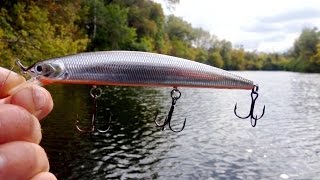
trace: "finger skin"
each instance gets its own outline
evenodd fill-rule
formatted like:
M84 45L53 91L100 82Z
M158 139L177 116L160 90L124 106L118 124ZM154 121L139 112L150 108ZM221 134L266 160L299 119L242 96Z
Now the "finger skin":
M20 180L29 179L37 180L38 179L57 179L54 175L48 172L49 168L49 163L45 151L38 144L42 138L40 124L38 120L43 118L49 114L53 107L53 103L52 98L49 92L43 88L34 84L29 83L25 81L24 77L6 69L0 67L0 179Z
M49 164L48 159L45 152L42 147L36 144L22 141L15 141L0 145L0 179L21 180L30 179L40 172L48 172L49 168Z
M40 173L35 176L30 179L32 180L57 180L57 179L52 173L48 172L42 172Z
M3 98L8 96L9 90L18 85L26 81L25 78L12 71L8 70L4 68L0 67L0 98Z
M26 141L34 143L39 143L42 137L40 124L36 117L30 114L29 112L22 108L18 106L7 104L0 104L0 144L1 144L12 141Z
M53 107L53 103L52 98L49 92L43 88L34 84L26 83L24 78L16 73L0 67L0 99L0 104L6 103L9 104L14 104L22 107L26 109L40 120L42 119L50 113ZM11 90L16 89L13 91Z
M50 113L53 108L53 102L52 98L50 94L47 90L42 87L35 85L31 85L21 89L11 96L9 102L6 103L8 103L20 106L24 108L41 120L42 119Z

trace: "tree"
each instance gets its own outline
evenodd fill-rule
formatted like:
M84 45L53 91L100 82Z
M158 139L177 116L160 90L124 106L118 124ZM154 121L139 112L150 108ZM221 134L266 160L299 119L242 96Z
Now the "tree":
M312 67L310 67L310 70L313 72L320 72L320 43L318 43L316 47L317 47L317 51L316 54L312 55L310 59L310 63Z
M209 55L208 60L208 64L214 66L218 68L222 68L224 66L224 62L222 58L222 57L218 51L214 51L216 52L213 52Z
M196 56L195 60L202 63L208 63L208 51L205 50L201 48L197 48L196 51Z
M309 29L311 28L304 28L302 32L299 37L294 43L293 51L292 52L292 56L295 57L295 62L293 62L293 68L298 71L303 71L316 72L319 68L316 62L317 62L317 55L318 50L317 46L320 42L320 32L315 28Z
M128 22L129 26L134 27L137 33L137 50L148 51L153 51L165 53L169 52L165 47L166 39L164 27L164 19L165 17L161 5L152 1L140 0L134 1L123 1L122 4L129 9L128 16Z
M294 52L298 57L302 57L308 58L317 53L317 45L318 44L320 39L319 40L320 35L316 28L311 28L313 29L308 28L304 28L302 32L299 37L294 43Z
M170 11L174 9L176 4L180 3L180 0L164 0L164 1L166 4L167 9L171 10Z
M128 26L128 21L127 17L129 9L123 8L116 4L110 4L106 5L100 0L86 2L86 7L88 7L88 13L86 18L83 19L87 20L81 24L87 24L88 28L89 27L87 32L89 33L92 40L88 50L102 50L125 49L131 49L134 45L136 38L136 34L135 29Z
M261 68L262 68L265 55L264 53L260 53L255 51L251 52L245 52L245 56L244 58L246 61L245 65L245 69L256 70L261 70Z
M0 25L1 29L0 36L0 56L3 61L7 61L7 65L12 63L17 57L25 61L32 63L38 60L68 54L70 54L85 50L89 39L79 29L75 24L75 22L78 16L76 14L80 7L72 6L64 6L63 9L69 13L56 14L57 19L50 19L51 15L51 8L57 9L62 8L62 4L48 2L45 8L42 8L41 3L37 1L29 1L25 2L18 2L14 4L7 4L11 7L2 7L0 13ZM11 9L10 13L7 9Z
M231 68L237 70L244 70L245 68L245 54L244 50L240 48L241 49L233 49L231 52Z
M210 34L210 32L203 30L205 29L199 28L195 28L194 30L193 28L193 33L194 39L192 41L192 45L198 48L205 49L203 50L208 50L218 41L216 36Z
M193 43L191 42L194 38L193 29L190 23L189 23L185 21L181 18L177 17L173 15L169 15L166 19L166 24L165 28L170 40L178 40L183 41L187 44L190 45Z
M231 58L232 45L231 42L224 40L223 40L219 42L218 47L220 47L219 50L220 50L220 54L224 62L224 68L228 70L234 69L233 68Z

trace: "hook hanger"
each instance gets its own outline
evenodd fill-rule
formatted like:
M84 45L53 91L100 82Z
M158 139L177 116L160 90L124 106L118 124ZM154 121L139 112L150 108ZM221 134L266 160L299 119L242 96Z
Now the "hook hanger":
M101 97L102 93L102 92L101 88L98 88L98 87L94 85L90 91L90 94L93 99L93 107L92 111L91 124L90 128L84 129L80 128L79 125L79 119L77 116L76 127L80 132L94 132L96 131L100 133L104 133L108 131L110 129L111 119L112 115L110 115L108 123L108 128L106 129L101 129L97 128L96 124L97 108L97 99Z
M163 131L164 129L165 131L165 127L167 124L171 131L176 132L180 132L184 129L186 122L186 117L185 119L182 128L179 130L174 130L171 126L171 121L173 113L175 106L175 105L177 101L181 96L181 92L175 87L174 87L170 94L171 94L172 102L170 109L167 116L166 117L163 124L161 125L156 121L158 114L156 115L154 120L156 124L157 127L161 127Z
M257 123L257 120L261 119L263 116L265 112L265 105L264 105L262 114L261 114L259 118L258 118L257 114L255 117L253 114L254 112L255 102L259 95L258 93L259 87L258 85L254 85L252 89L251 96L251 105L249 115L244 117L239 116L236 112L237 106L237 102L234 108L234 113L237 117L242 119L246 119L250 117L251 121L252 128L253 127L255 127Z

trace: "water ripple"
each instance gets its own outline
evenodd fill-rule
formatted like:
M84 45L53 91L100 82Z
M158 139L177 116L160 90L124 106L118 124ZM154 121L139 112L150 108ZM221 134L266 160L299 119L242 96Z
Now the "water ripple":
M96 133L91 135L78 133L74 127L74 120L77 114L82 117L84 121L89 119L91 103L87 87L77 88L70 86L51 87L51 91L55 100L55 110L42 124L44 133L42 144L47 150L51 165L51 171L61 179L250 179L317 179L320 175L320 81L320 74L310 74L283 72L234 72L251 79L260 84L260 94L256 107L256 113L260 114L264 103L266 107L266 114L258 123L256 127L252 128L249 121L236 118L233 113L234 104L238 103L239 115L248 113L251 99L249 91L205 89L181 88L182 96L178 101L172 120L172 126L179 128L186 116L187 122L184 132L176 133L168 131L161 131L153 125L155 113L159 111L159 119L164 118L170 106L170 88L143 88L109 87L104 89L103 101L98 102L99 106L111 111L113 115L111 130L105 134ZM100 121L104 123L103 109L100 111Z

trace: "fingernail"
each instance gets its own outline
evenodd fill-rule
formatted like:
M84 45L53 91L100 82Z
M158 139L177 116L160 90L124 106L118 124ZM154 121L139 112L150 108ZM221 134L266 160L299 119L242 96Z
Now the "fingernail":
M35 110L37 111L42 109L45 105L46 101L46 97L42 90L39 88L35 88L34 86L33 91L32 96L33 94L33 99L35 106Z

